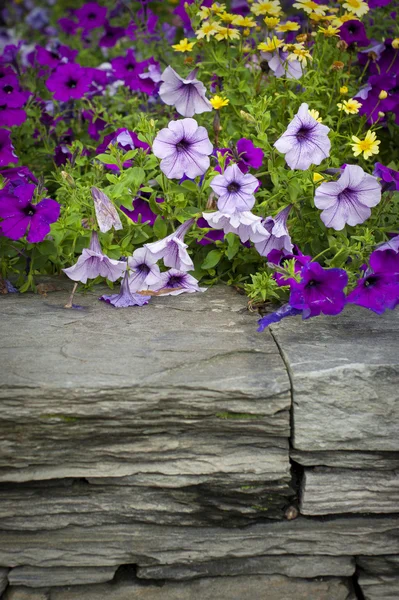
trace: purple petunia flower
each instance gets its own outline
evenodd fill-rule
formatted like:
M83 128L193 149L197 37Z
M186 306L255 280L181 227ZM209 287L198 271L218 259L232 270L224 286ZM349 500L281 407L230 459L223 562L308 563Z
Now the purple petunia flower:
M155 84L151 79L149 80L140 78L140 76L151 64L156 65L156 61L152 58L139 62L136 59L132 49L128 49L125 56L117 57L111 60L114 76L118 79L122 79L131 90L136 90L151 94L155 89Z
M58 24L64 32L68 35L75 35L79 26L75 21L69 18L65 17L58 19Z
M36 204L32 204L32 199L36 186L33 184L25 184L15 188L12 193L6 192L1 193L0 204L0 216L3 220L0 224L0 230L3 235L13 240L17 240L23 237L28 230L27 241L30 243L36 243L42 241L50 231L50 224L56 222L60 213L60 205L54 200L46 198Z
M11 134L8 130L0 128L0 166L6 166L10 164L18 162L18 158L14 152L14 148L11 141ZM1 110L0 113L1 116Z
M345 298L344 289L348 282L348 277L346 271L337 268L323 269L317 262L309 262L304 265L301 270L301 279L299 283L295 281L291 283L291 292L289 301L290 307L302 310L302 318L306 319L320 314L333 315L339 314L343 309L345 305Z
M374 251L370 256L370 269L367 270L364 276L359 279L356 288L347 296L347 302L364 307L378 314L382 314L387 309L393 309L399 302L399 254L393 250Z
M262 223L265 230L265 236L262 241L255 243L255 247L261 256L268 256L272 250L284 250L291 253L293 246L287 227L287 219L292 206L291 204L278 213L275 218L267 217Z
M194 269L193 263L186 249L188 246L184 242L184 237L188 230L194 222L194 219L190 219L179 226L177 230L168 236L158 241L146 244L143 246L148 249L156 261L162 258L166 267L167 266L182 271L189 271Z
M74 12L78 20L78 26L82 28L85 31L90 31L90 30L104 26L106 23L107 8L99 5L95 2L88 2Z
M145 200L141 198L135 198L132 202L132 210L127 209L125 206L121 205L120 208L133 222L137 222L146 223L152 227L157 217L157 216L151 209L149 203ZM160 203L163 202L163 198L156 198L156 202ZM147 196L146 192L141 194L144 196Z
M99 47L110 48L114 47L119 40L125 35L125 29L122 27L116 27L112 26L107 22L104 29L104 35L100 38L99 43Z
M89 248L84 249L76 264L68 268L63 270L70 279L84 283L89 279L94 279L99 276L106 278L113 282L120 278L126 270L126 263L124 262L111 259L104 255L99 242L97 233L93 231Z
M224 213L231 214L237 211L250 211L255 203L255 198L253 194L259 185L258 181L253 175L243 173L236 164L227 167L224 174L215 176L210 183L212 189L219 197L217 204L219 210Z
M203 213L203 217L213 229L222 229L225 234L230 233L234 233L240 237L241 242L245 243L250 240L253 242L261 242L267 233L263 226L261 217L256 216L250 211L237 211L234 213L225 213L219 211L211 213Z
M210 166L210 161L209 156L214 148L209 139L207 130L201 126L192 118L186 118L178 121L171 121L167 128L162 129L157 135L153 143L153 151L154 155L161 159L160 167L163 173L170 179L180 179L185 175L191 179L204 174Z
M302 103L296 115L290 123L282 136L275 142L274 146L277 150L285 155L285 159L289 167L293 169L305 170L309 168L311 164L319 165L322 161L329 156L331 143L328 137L329 128L315 120L310 114L307 103Z
M32 57L32 64L37 63L42 66L47 66L54 69L57 67L60 62L73 62L79 51L70 49L68 46L59 44L58 45L50 44L45 47L38 45L36 47Z
M113 227L115 230L119 230L123 229L121 221L116 208L106 194L96 187L92 187L91 190L92 196L94 203L97 221L101 232L105 233Z
M0 79L0 105L15 109L20 108L25 104L29 97L30 93L22 90L19 86L17 78L13 75L9 75L4 77Z
M223 231L219 230L209 229L209 225L207 221L202 217L197 220L197 226L201 229L205 228L209 230L204 234L202 238L197 240L197 243L201 245L207 245L215 243L215 242L223 240L225 235Z
M348 45L355 44L359 46L364 47L370 44L370 41L367 36L364 24L358 20L350 20L345 22L340 26L339 31L340 38L345 41Z
M266 60L271 71L276 78L286 77L288 79L293 79L297 80L301 78L304 73L304 68L300 61L295 60L293 61L288 60L288 52L284 52L278 49L276 52L270 53L262 53L262 57Z
M158 283L161 274L155 257L147 248L143 247L136 250L128 260L128 266L130 270L129 279L129 287L131 292L134 292L146 290L151 285L155 285Z
M375 251L392 250L396 252L399 252L399 235L397 235L388 240L388 241L381 244L377 247Z
M4 104L0 106L0 122L2 126L10 127L22 125L26 120L27 116L25 110L18 108L19 109L11 108Z
M168 66L162 74L162 84L159 91L159 95L165 104L175 106L177 112L185 117L191 117L195 114L200 114L204 112L212 111L212 105L206 97L206 89L203 83L195 78L198 68L191 72L185 79L176 73L172 67Z
M150 287L151 291L170 290L168 294L161 294L164 295L179 295L183 293L187 293L202 292L206 291L206 288L199 288L197 279L185 272L174 269L170 269L170 270L161 274L158 282Z
M38 180L28 168L29 167L21 166L19 167L11 167L7 169L3 169L0 174L6 182L6 184L3 190L12 193L16 187L30 183L38 184Z
M292 316L296 316L302 313L301 309L294 308L289 304L283 304L277 311L267 314L261 318L258 322L258 332L263 332L265 328L274 323L280 322L283 319Z
M284 267L284 263L290 260L294 260L294 272L299 273L304 265L311 261L312 257L308 255L304 255L295 245L292 252L287 254L284 250L273 250L267 257L269 263L272 263ZM287 286L294 282L294 278L288 277L282 273L276 272L273 276L279 286Z
M389 191L399 191L399 172L393 169L387 167L378 162L375 163L373 175L382 179L382 192Z
M88 92L91 82L87 69L77 64L68 63L59 65L56 71L55 70L46 81L46 86L53 94L54 99L66 102L67 101L73 99L80 99Z
M242 138L237 141L236 147L238 156L239 157L238 166L243 173L247 173L250 168L259 169L262 165L264 154L263 149L255 147L252 141L246 138Z
M147 296L139 294L132 294L129 287L129 276L127 270L121 283L120 293L112 295L103 295L98 299L113 305L114 307L119 308L126 308L132 306L142 306L148 304L152 296Z
M364 172L360 166L352 165L347 165L337 182L325 182L320 184L316 191L314 201L316 207L322 210L321 218L326 227L331 227L338 231L343 229L346 224L354 226L362 223L370 217L371 213L371 208L377 205L381 199L381 187L376 178Z

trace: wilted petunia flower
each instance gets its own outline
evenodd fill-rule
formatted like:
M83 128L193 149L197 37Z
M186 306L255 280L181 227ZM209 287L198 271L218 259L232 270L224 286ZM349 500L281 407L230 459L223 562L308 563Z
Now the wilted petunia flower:
M250 241L255 242L261 242L265 237L267 233L263 226L261 217L256 216L250 211L237 211L233 213L225 213L218 211L211 213L203 213L203 218L207 221L209 225L215 229L222 229L225 234L232 233L238 235L243 243Z
M292 206L290 205L277 214L274 218L268 216L262 223L267 234L262 241L255 243L255 247L261 256L268 256L272 250L284 250L287 252L291 252L293 245L287 227L287 219Z
M296 115L290 123L282 136L275 142L274 147L285 155L285 159L289 167L293 169L305 170L309 168L311 164L319 165L322 161L329 156L331 143L328 137L329 128L316 120L310 115L307 103L302 103Z
M122 281L120 290L120 294L108 295L103 295L98 299L113 305L117 308L124 308L132 306L142 306L147 304L152 297L139 294L132 294L129 288L129 276L127 272L126 272Z
M47 87L53 94L54 99L66 102L71 99L79 99L83 97L85 93L89 90L91 82L87 69L77 64L69 63L59 65L46 82Z
M93 231L89 248L84 249L76 264L68 268L63 270L70 279L84 283L89 279L94 279L99 276L106 278L113 282L120 278L126 270L126 263L124 262L111 259L104 255L99 242L97 233Z
M128 266L130 270L129 279L129 287L131 292L135 292L147 289L151 285L157 284L161 274L155 257L147 248L143 247L144 248L138 248L128 260Z
M168 105L174 105L178 113L185 117L191 117L195 114L198 114L212 110L212 105L206 97L206 89L203 83L195 78L197 69L191 72L185 79L176 73L172 67L168 66L162 74L162 84L159 91L159 94L163 102Z
M184 293L204 292L207 288L199 288L197 279L185 272L175 269L170 269L170 270L161 274L158 283L157 283L149 287L153 291L163 291L162 295L178 295ZM169 294L163 293L168 289L170 290Z
M11 132L5 129L0 128L0 166L6 166L12 163L18 163L18 158L14 151L14 147L11 141Z
M91 190L92 196L94 203L97 221L101 232L105 233L113 227L116 230L124 229L116 208L106 194L96 187L92 187Z
M35 204L31 202L36 186L33 184L26 184L17 186L11 193L7 192L1 193L0 206L0 216L3 220L0 224L0 232L5 236L13 240L18 240L24 236L28 229L27 240L30 243L36 243L42 241L50 231L50 224L58 220L60 212L60 205L54 200L46 198Z
M326 227L331 227L337 230L342 230L346 224L355 225L362 223L370 217L371 213L370 207L376 206L381 201L381 187L376 178L364 172L360 166L352 165L347 165L337 182L323 182L316 190L314 201L317 208L322 209L321 218Z
M157 135L153 143L153 151L154 155L161 159L160 167L164 174L170 179L180 179L185 175L191 179L204 174L209 167L210 163L209 155L212 153L213 147L209 139L207 130L201 126L192 118L187 118L177 121L171 121L167 128L162 129Z
M253 194L259 185L258 181L252 174L245 174L239 169L238 165L234 164L227 167L225 171L222 175L218 175L213 178L210 185L212 189L219 197L217 204L220 212L231 214L237 211L249 211L255 205L255 198Z
M161 240L143 245L148 249L156 261L162 258L166 267L167 266L182 271L188 271L194 269L193 263L186 249L188 246L184 242L184 236L194 222L194 219L190 219L179 226L177 230L168 236Z

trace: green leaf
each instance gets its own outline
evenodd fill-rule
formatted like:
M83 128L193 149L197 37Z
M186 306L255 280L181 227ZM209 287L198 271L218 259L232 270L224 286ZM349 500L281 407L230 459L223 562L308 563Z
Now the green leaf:
M230 233L225 236L228 243L227 253L227 257L230 261L236 255L239 250L240 246L240 241L238 236L232 233Z
M222 257L222 252L219 250L211 250L207 255L201 266L202 269L207 270L211 269L217 265L221 259Z
M100 154L96 156L96 159L105 164L119 165L117 159L108 154Z
M198 190L198 186L196 185L194 181L188 180L186 180L179 185L182 187L183 187L188 190L193 192L197 192Z
M167 233L167 225L160 215L158 216L155 221L153 227L153 229L155 236L159 239L166 237Z
M140 192L152 193L154 191L153 188L149 187L150 186L147 186L140 188Z

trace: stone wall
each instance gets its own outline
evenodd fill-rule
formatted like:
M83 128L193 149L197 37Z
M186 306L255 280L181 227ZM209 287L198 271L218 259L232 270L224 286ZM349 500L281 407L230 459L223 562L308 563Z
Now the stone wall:
M83 310L64 311L65 284L56 282L60 290L46 296L1 297L0 464L0 589L4 600L245 600L399 600L399 312L377 317L355 308L336 318L320 318L305 322L292 318L261 334L256 333L256 315L246 311L246 300L231 289L218 286L205 293L153 299L144 309L118 310L97 301L98 292L76 297Z

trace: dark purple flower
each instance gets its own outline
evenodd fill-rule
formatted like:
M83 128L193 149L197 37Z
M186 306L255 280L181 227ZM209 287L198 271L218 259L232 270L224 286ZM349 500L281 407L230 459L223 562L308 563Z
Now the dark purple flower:
M129 288L129 275L127 270L121 284L120 293L112 295L103 295L98 299L113 305L117 308L126 308L132 306L142 306L148 304L152 296L146 296L139 294L132 294Z
M370 9L374 9L380 7L386 6L390 4L393 1L391 0L368 0L368 5Z
M114 47L119 40L126 34L124 27L116 27L112 26L107 22L105 26L104 32L103 36L99 39L99 46L109 48Z
M345 305L345 298L344 289L348 282L348 277L346 271L337 268L323 269L317 262L309 262L304 265L301 270L301 278L300 282L292 282L289 303L292 308L302 310L302 318L306 319L320 314L333 315L339 314L343 309Z
M144 73L150 64L156 64L156 62L153 58L139 62L136 59L132 49L128 49L125 56L117 57L111 60L114 76L118 79L122 79L131 90L147 91L149 83L150 83L151 94L154 89L154 82L148 82L140 78L140 74Z
M375 163L373 175L381 179L382 181L382 191L399 191L399 172L393 169L387 167L378 162Z
M38 184L38 180L28 168L29 167L22 166L18 167L13 167L0 171L0 174L6 182L6 186L3 189L8 191L12 193L15 188L25 184L30 183Z
M147 248L143 247L136 250L128 260L128 266L130 270L129 277L129 288L132 293L145 290L151 285L157 284L161 275L160 270L157 264L157 260Z
M54 99L66 102L67 101L73 99L80 99L87 93L90 87L91 80L86 69L77 64L68 63L59 65L58 67L46 81L46 86L53 94Z
M201 245L207 245L212 244L217 241L223 240L225 236L224 232L222 230L210 229L207 221L202 217L197 220L197 226L200 228L204 228L208 229L208 230L201 239L197 240L197 243Z
M42 66L47 66L51 68L55 69L62 60L65 59L69 62L73 62L77 55L79 51L70 49L68 46L59 44L58 46L53 46L49 45L48 47L36 46L35 52L33 53L35 61Z
M170 269L170 270L161 274L158 282L150 287L151 291L170 290L168 294L161 294L164 295L179 295L182 293L187 293L202 292L206 290L206 288L199 288L197 279L185 272L174 269Z
M68 35L75 35L79 26L76 22L69 18L64 17L64 18L59 18L58 23L62 30Z
M366 114L368 117L368 122L372 124L376 121L381 119L379 113L381 112L395 111L395 109L399 104L399 90L395 76L386 74L374 75L369 78L368 83L367 95L363 93L362 105L358 112L361 114ZM381 91L386 91L388 95L385 99L380 99L379 95ZM361 90L356 96L360 97Z
M252 141L246 138L242 138L238 140L236 146L237 152L239 159L238 166L243 173L247 173L250 168L258 169L261 167L264 157L264 153L262 149L255 147Z
M0 166L6 166L12 163L18 163L18 158L14 152L14 148L11 141L11 134L8 130L0 128ZM1 110L0 115L1 117Z
M396 75L399 71L399 52L392 47L392 39L389 38L384 41L385 48L377 62L372 62L370 65L370 72L373 74L383 74Z
M85 31L90 31L90 30L104 26L106 22L107 8L99 5L95 2L88 2L74 12L78 20L78 26L82 28Z
M203 83L195 78L197 69L191 72L186 78L182 78L172 67L168 66L162 74L162 84L159 91L159 94L163 102L168 105L175 106L177 112L185 117L191 117L195 114L212 111L212 105L206 97L206 89Z
M25 110L21 109L10 108L4 104L0 104L0 122L2 126L12 127L22 125L26 121L27 117Z
M116 144L118 147L126 152L138 148L148 151L150 148L146 142L142 142L138 137L136 133L125 128L120 128L114 132L105 136L103 142L97 147L97 155L105 152L110 144ZM111 165L105 164L106 167L112 170L119 170L116 165ZM132 165L132 161L127 161L123 165L125 169Z
M165 266L182 271L189 271L195 269L191 258L186 250L188 246L184 242L185 235L194 222L193 217L179 226L175 232L164 238L155 242L145 244L144 246L151 254L156 261L160 260L162 257Z
M340 26L339 30L340 38L346 42L349 46L352 44L356 44L359 46L364 47L370 44L370 41L367 36L364 24L358 20L351 20L345 22Z
M288 126L286 130L275 143L274 146L277 150L285 155L285 159L288 165L292 169L307 170L311 164L319 165L322 161L329 156L331 143L328 137L329 128L315 120L309 112L307 103L302 103L297 113Z
M261 256L267 256L274 250L283 250L286 252L291 252L293 245L287 227L287 219L292 206L291 204L282 210L273 218L269 216L261 222L265 230L265 238L259 242L255 243L255 247Z
M130 22L126 31L126 34L133 40L138 39L140 33L143 33L142 39L145 43L149 43L150 41L154 41L154 33L159 19L157 15L147 7L141 9L136 13L135 20Z
M157 135L153 143L153 152L157 157L161 159L160 167L163 173L170 179L180 179L185 175L191 179L204 174L210 166L210 161L209 156L214 148L209 139L207 130L201 126L192 118L186 118L178 121L171 121L167 128L162 129Z
M106 121L102 119L95 116L93 111L89 110L83 110L82 115L83 119L88 122L88 133L94 140L98 140L100 137L100 133L107 125Z
M127 209L125 206L121 205L120 208L133 222L139 222L148 224L152 227L157 217L157 216L151 209L149 203L145 200L141 198L135 198L132 203L132 210ZM160 203L164 199L158 198L155 200Z
M99 242L97 233L93 231L89 248L83 249L82 253L75 265L63 270L70 279L84 283L89 279L94 279L100 276L108 279L113 282L120 278L126 271L126 263L124 262L111 259L104 255Z
M30 93L22 90L19 85L18 80L14 75L10 75L4 77L0 79L0 106L4 106L12 109L21 108L25 104L29 97Z
M60 212L60 205L54 200L47 198L43 199L37 205L31 202L35 189L35 185L31 184L15 187L12 194L7 192L0 194L0 216L3 220L0 224L0 231L7 237L13 240L18 240L24 236L28 229L27 240L30 243L36 243L42 241L50 231L50 224L58 220Z
M259 184L258 180L251 174L244 174L236 164L229 165L223 174L215 176L212 180L210 185L213 191L219 196L217 204L219 210L224 213L231 214L237 211L250 211L255 203L255 196L253 195Z
M347 302L362 306L378 314L382 314L387 309L393 309L399 303L399 254L392 250L385 250L381 251L374 251L370 257L370 269L366 271L365 276L360 278L355 289L347 296Z
M274 323L280 322L284 318L292 316L296 316L302 313L301 309L294 308L289 304L283 304L277 311L267 314L261 318L258 322L258 332L263 332L265 328Z

